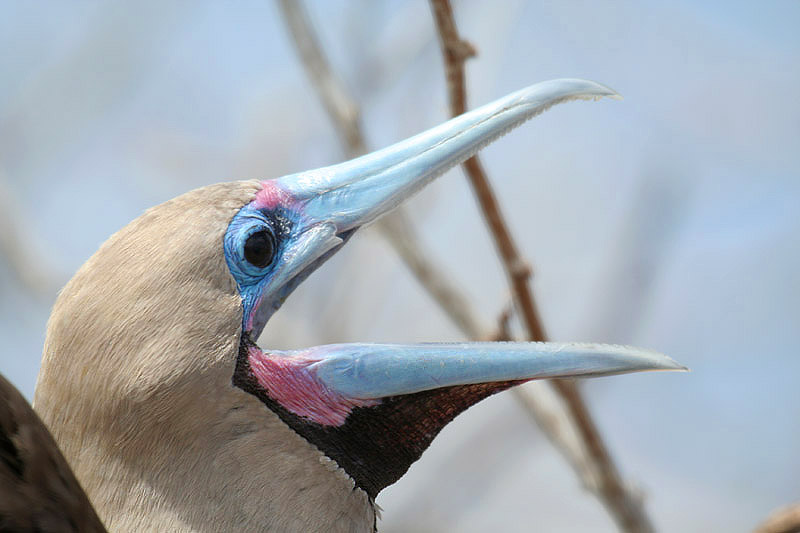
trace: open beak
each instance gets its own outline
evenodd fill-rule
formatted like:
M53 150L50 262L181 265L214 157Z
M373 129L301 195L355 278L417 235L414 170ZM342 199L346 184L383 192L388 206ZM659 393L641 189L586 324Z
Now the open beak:
M594 82L575 79L562 79L537 84L509 95L397 144L341 164L287 176L265 183L296 204L299 219L281 259L280 269L264 289L278 305L297 284L336 250L352 232L391 210L434 179L512 129L555 104L571 100L619 96L612 90ZM654 352L626 347L589 344L506 343L466 343L461 344L383 345L354 344L323 346L292 352L270 352L271 357L295 362L329 390L350 398L373 399L419 392L447 386L544 378L606 375L645 370L673 370L684 368L665 356Z
M401 477L449 421L479 400L527 380L542 378L596 376L647 370L680 370L684 367L654 351L611 345L543 343L473 343L390 345L368 344L337 344L290 351L260 350L253 342L272 313L301 281L338 250L353 232L391 210L440 175L518 125L555 104L571 100L618 96L611 89L590 81L567 79L545 82L526 88L390 147L341 164L266 181L254 200L255 208L281 207L292 213L291 233L280 253L275 273L264 283L257 312L242 338L233 383L258 397L288 425L338 464L371 498Z

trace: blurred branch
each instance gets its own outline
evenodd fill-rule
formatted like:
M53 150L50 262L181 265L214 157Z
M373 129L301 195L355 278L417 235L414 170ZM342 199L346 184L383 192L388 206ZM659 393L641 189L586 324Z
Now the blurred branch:
M25 221L25 217L19 216L11 200L11 194L0 175L0 256L5 258L15 275L30 291L40 296L52 294L57 288L56 275L42 263L43 258L39 257L21 231L16 222L20 220Z
M345 89L343 85L333 73L323 53L302 2L293 0L279 0L279 4L306 72L309 77L343 142L345 151L350 158L366 153L366 147L360 125L360 111L358 106Z
M781 508L771 513L767 520L755 529L753 533L800 533L800 503L797 503Z
M349 158L364 154L367 150L360 123L359 107L332 71L323 53L301 1L279 0L279 4L306 72L339 134ZM457 326L470 337L479 338L482 334L480 322L470 306L468 300L449 280L440 267L430 260L430 254L425 252L402 206L375 223L416 278Z
M575 424L593 469L597 474L597 483L595 492L613 516L622 531L631 532L650 532L653 528L644 510L641 500L625 487L574 380L555 380L553 385L564 401ZM529 284L531 269L521 257L515 244L485 172L481 166L478 156L473 156L462 165L470 181L486 222L494 238L495 243L530 340L545 341L546 337ZM466 88L464 70L464 61L475 54L474 48L459 37L449 0L430 0L439 35L439 39L444 59L451 114L456 116L466 112ZM555 429L547 425L542 428L548 432Z
M575 471L584 488L594 493L598 491L599 481L595 468L590 462L581 438L575 425L572 421L562 399L548 381L534 381L511 389L519 402L523 404L526 412L544 433L555 448L559 450Z

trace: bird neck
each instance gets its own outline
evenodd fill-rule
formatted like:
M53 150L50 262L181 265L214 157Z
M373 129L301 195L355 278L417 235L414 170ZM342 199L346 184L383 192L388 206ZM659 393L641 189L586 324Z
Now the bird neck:
M336 463L326 457L267 410L255 398L233 389L228 393L215 392L219 402L215 412L204 413L209 421L193 439L187 439L175 421L143 428L142 435L124 441L88 434L68 440L64 451L102 520L111 531L321 531L374 532L375 512L373 502Z

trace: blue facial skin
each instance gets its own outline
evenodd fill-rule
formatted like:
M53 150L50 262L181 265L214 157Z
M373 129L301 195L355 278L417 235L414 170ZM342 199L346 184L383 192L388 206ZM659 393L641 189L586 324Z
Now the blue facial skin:
M259 209L248 204L235 215L228 227L223 241L225 260L236 282L243 306L242 331L248 333L253 340L257 339L269 319L296 287L341 247L356 230L349 230L338 235L342 242L309 264L289 281L265 294L265 289L285 259L284 254L293 237L293 231L299 224L302 213L283 207L268 209ZM272 235L275 248L271 263L261 269L247 261L244 254L245 243L250 236L261 231L267 231Z
M243 304L243 331L247 331L251 315L255 311L260 296L280 261L293 224L285 210L280 208L273 210L257 209L248 204L236 214L229 225L224 238L224 253L227 265L236 282ZM245 243L250 236L261 231L266 231L272 235L275 248L272 260L267 266L260 268L247 261L244 254ZM254 320L251 328L257 337L266 321L266 316L261 324L256 324ZM269 306L269 302L262 302L261 306Z

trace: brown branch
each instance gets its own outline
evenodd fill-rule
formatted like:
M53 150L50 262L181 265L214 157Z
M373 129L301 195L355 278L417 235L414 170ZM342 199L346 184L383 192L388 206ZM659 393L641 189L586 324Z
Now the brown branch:
M565 402L582 439L589 457L598 474L598 487L596 492L611 513L622 531L631 532L650 532L653 528L646 515L641 501L626 489L574 380L556 380L553 385ZM469 179L495 243L530 340L545 341L546 337L529 284L531 269L521 257L505 221L491 186L477 156L465 161L463 168ZM466 88L464 70L464 61L475 53L473 47L459 37L449 0L430 0L439 35L439 39L444 59L451 113L454 117L466 112Z
M800 503L796 503L785 507L781 508L771 513L767 520L757 527L753 533L800 533Z
M481 164L478 156L474 156L463 163L463 167L479 203L483 217L490 230L512 288L512 293L532 340L545 340L545 334L528 285L531 274L530 266L521 258L511 236L495 195ZM431 3L439 32L439 40L444 57L451 116L462 115L466 110L466 96L464 66L465 60L475 55L475 50L468 42L461 40L458 34L449 0L441 1L432 0Z
M365 153L367 149L360 123L359 107L332 71L313 30L302 3L294 0L278 0L305 70L338 132L348 157L354 157ZM463 333L472 338L481 338L483 330L479 320L469 304L469 300L450 282L444 271L433 262L425 251L402 207L377 221L377 226L415 277Z

